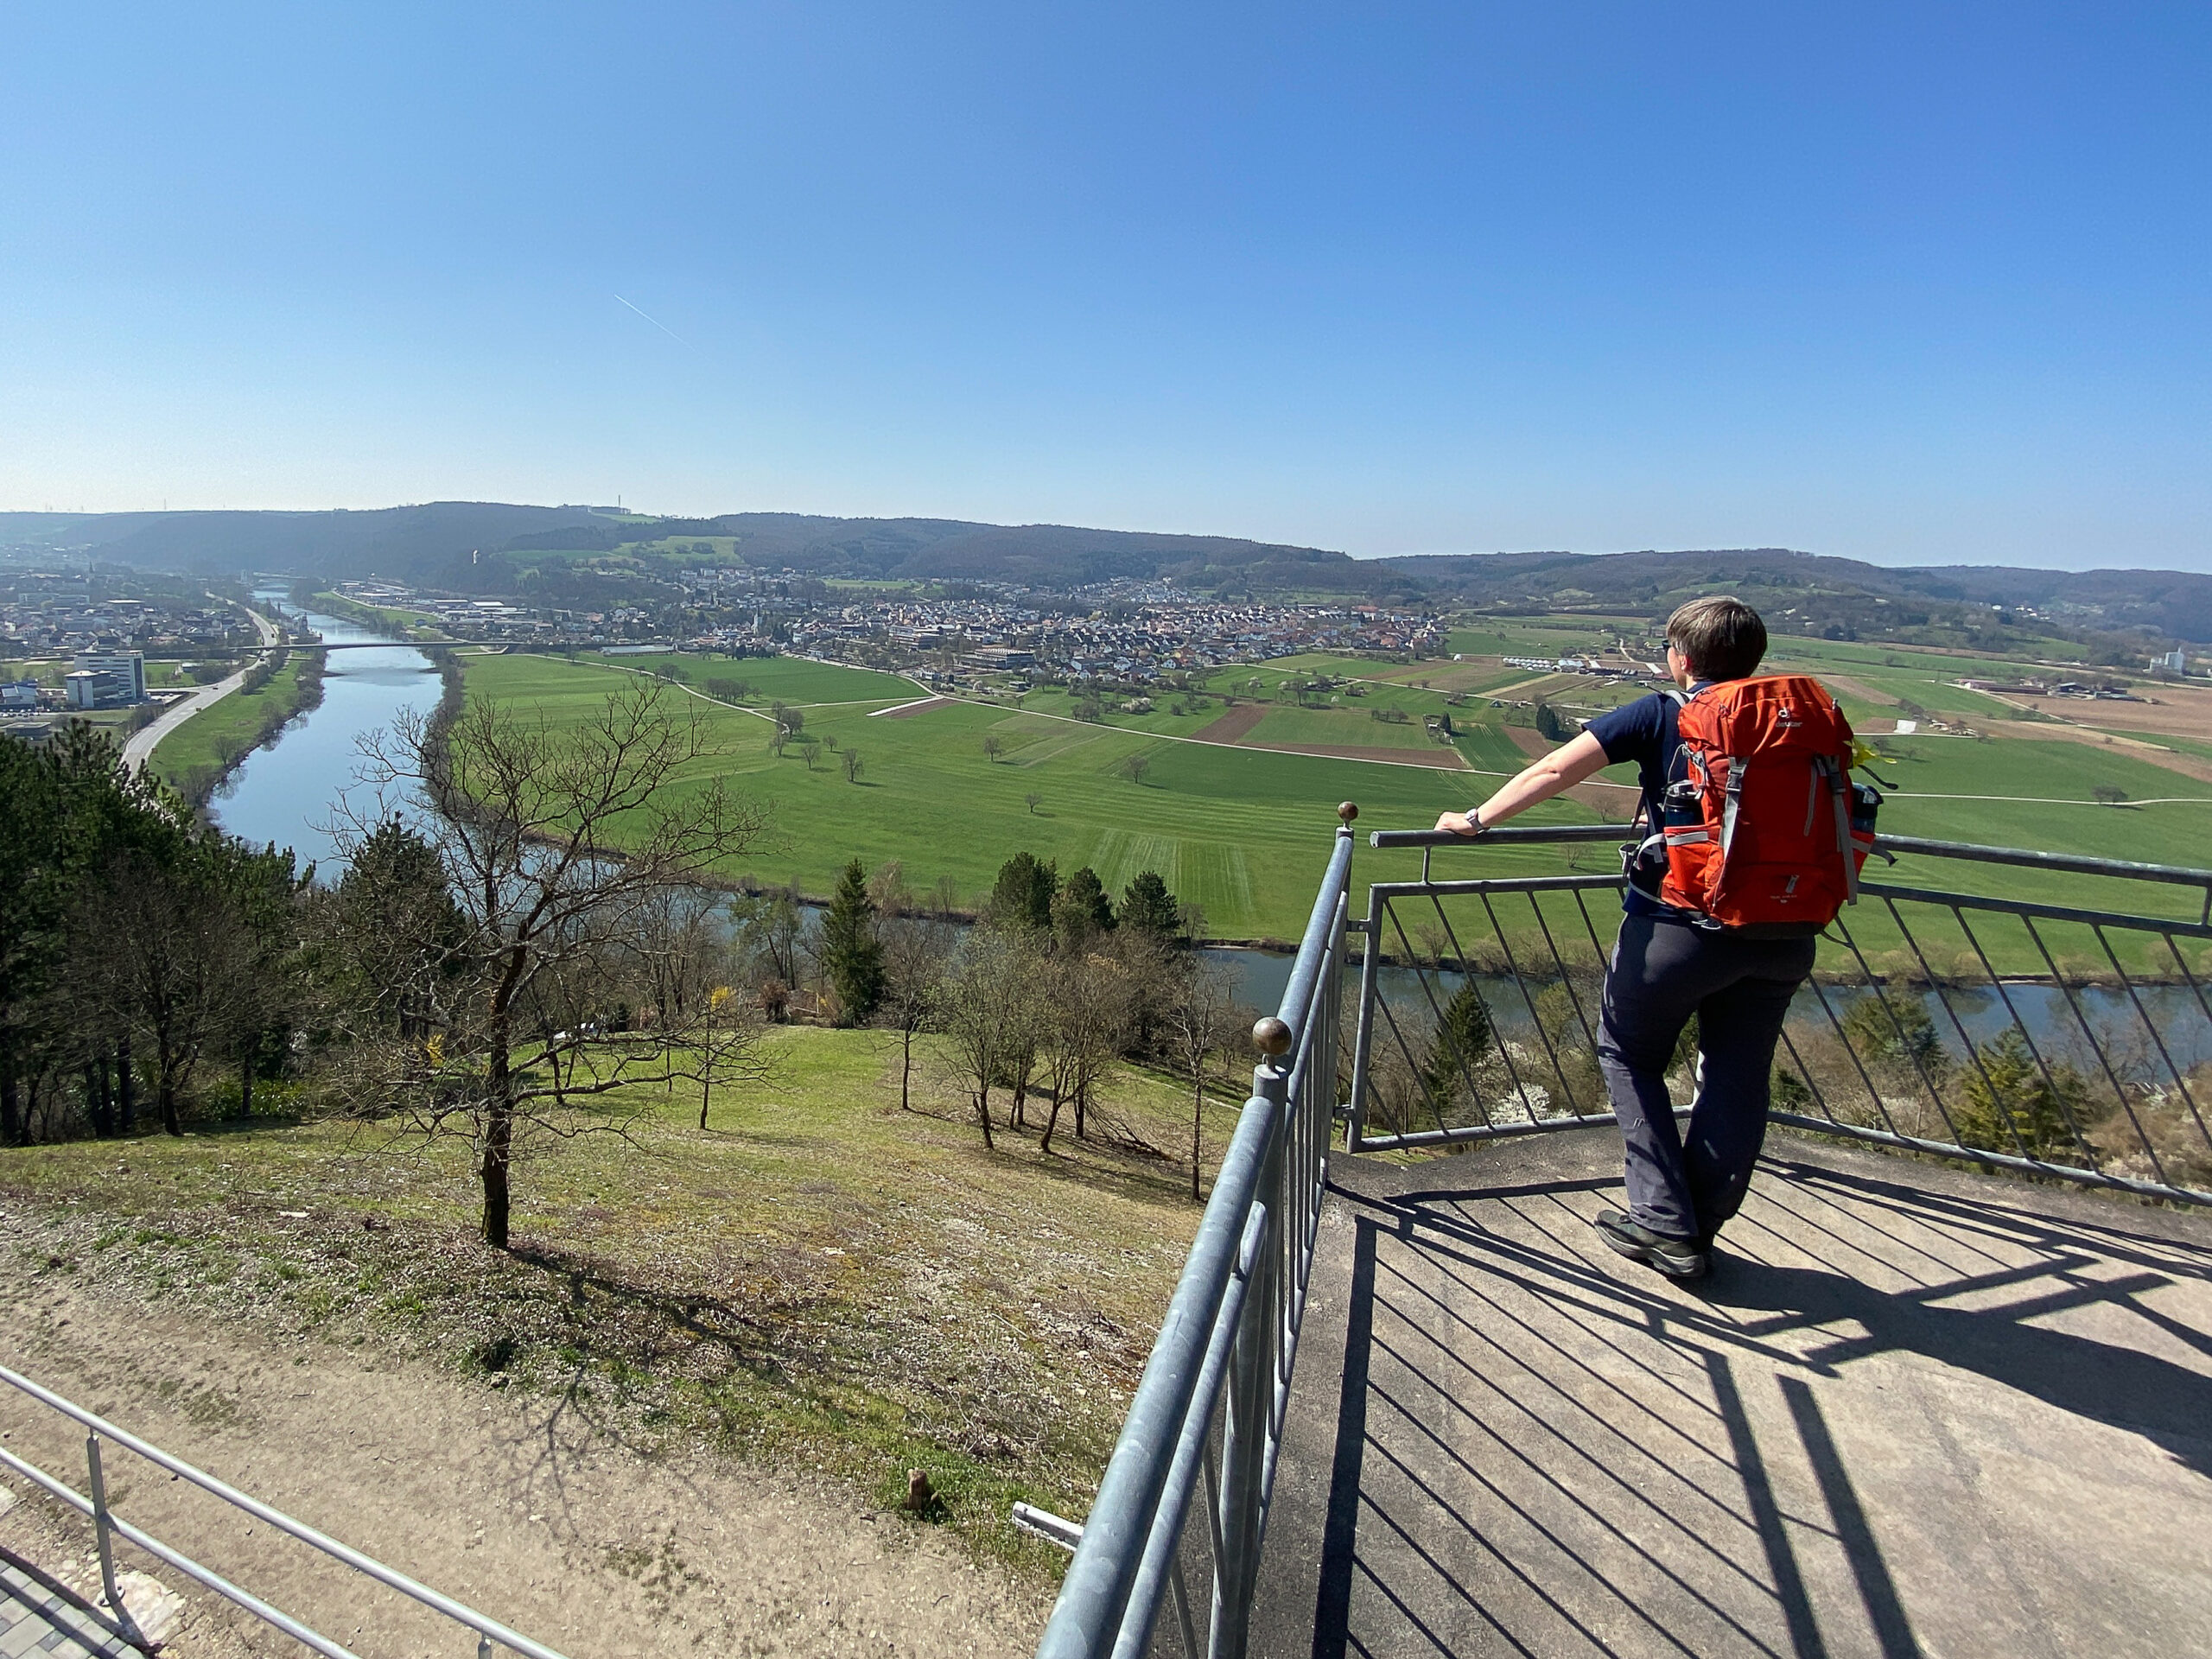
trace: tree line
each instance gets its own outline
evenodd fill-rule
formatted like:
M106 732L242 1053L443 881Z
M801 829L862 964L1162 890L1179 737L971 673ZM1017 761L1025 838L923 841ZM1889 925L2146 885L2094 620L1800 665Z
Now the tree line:
M974 926L954 925L948 895L918 900L894 863L870 875L857 859L847 866L823 916L816 950L836 1020L883 1025L901 1033L900 1107L911 1110L914 1039L924 1037L964 1095L987 1149L1000 1129L1038 1128L1040 1150L1048 1153L1065 1118L1078 1140L1092 1133L1103 1088L1121 1067L1135 1062L1171 1068L1192 1090L1192 1185L1194 1198L1202 1192L1205 1080L1209 1062L1226 1054L1249 1018L1237 1009L1229 973L1188 945L1204 929L1195 907L1179 904L1156 871L1140 872L1116 901L1087 866L1062 877L1055 863L1023 850L1003 863ZM784 970L790 901L772 899L747 916L740 933Z
M1148 871L1114 899L1088 868L1067 875L1027 852L1007 861L975 926L957 924L961 897L949 882L915 894L894 864L870 876L854 862L815 930L791 891L728 894L726 870L776 842L760 807L701 776L715 741L690 702L651 678L630 679L585 721L555 724L534 709L465 698L454 675L444 699L367 741L356 785L331 811L344 874L322 883L287 849L251 847L203 820L147 771L126 769L111 737L79 724L42 747L0 744L0 1141L167 1132L269 1106L373 1119L423 1135L460 1135L472 1145L486 1240L508 1244L516 1163L534 1137L626 1127L640 1084L696 1089L702 1128L715 1102L767 1069L764 1033L817 982L819 1016L900 1033L902 1106L910 1107L917 1039L957 1079L988 1145L996 1127L1096 1133L1102 1084L1131 1061L1174 1065L1192 1086L1195 1192L1205 1069L1236 1029L1227 976L1185 945L1199 919Z

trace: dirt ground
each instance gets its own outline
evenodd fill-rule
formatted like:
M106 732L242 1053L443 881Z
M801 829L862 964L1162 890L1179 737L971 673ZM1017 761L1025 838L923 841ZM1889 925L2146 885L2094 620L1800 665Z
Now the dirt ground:
M11 1247L0 1273L0 1360L207 1471L575 1658L695 1651L721 1655L1017 1655L1031 1649L1049 1607L1049 1591L987 1566L904 1514L878 1510L841 1484L756 1471L725 1459L639 1456L583 1397L518 1396L427 1368L297 1338L283 1339L84 1287ZM122 1452L111 1452L106 1477L118 1512L371 1659L468 1651L469 1639L447 1622ZM0 1519L0 1545L73 1586L95 1584L87 1528L11 1475L0 1476L19 1501ZM181 1627L163 1650L184 1659L220 1659L297 1649L156 1561L127 1560L188 1597ZM0 1430L11 1451L83 1488L82 1432L10 1389L0 1389Z
M943 697L932 697L917 702L877 711L875 716L890 719L906 719L922 715L941 708L955 706L954 700Z
M2003 700L2070 722L2153 734L2166 733L2183 737L2212 740L2212 690L2190 686L2160 685L2137 687L2142 696L2157 699L2153 703L2061 697L2039 697L2007 693Z
M1194 740L1218 743L1236 743L1258 725L1269 710L1267 705L1257 703L1244 703L1230 709L1205 727L1190 734Z

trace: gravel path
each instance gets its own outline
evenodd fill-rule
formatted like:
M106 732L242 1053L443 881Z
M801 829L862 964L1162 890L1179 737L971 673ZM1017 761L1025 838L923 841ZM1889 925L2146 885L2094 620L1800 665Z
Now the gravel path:
M646 1459L577 1402L518 1397L422 1367L299 1341L279 1341L164 1309L139 1307L12 1262L0 1272L0 1361L220 1478L568 1655L1020 1655L1031 1650L1049 1606L1049 1592L988 1567L902 1515L875 1511L849 1489L702 1457ZM107 1479L118 1512L369 1658L473 1650L473 1641L448 1624L124 1453L111 1453ZM20 1501L0 1522L0 1545L59 1578L83 1566L82 1525L7 1476ZM10 1390L0 1390L0 1430L16 1453L82 1487L83 1440L72 1425ZM171 1653L297 1651L194 1590ZM137 1560L173 1588L189 1589L170 1568Z

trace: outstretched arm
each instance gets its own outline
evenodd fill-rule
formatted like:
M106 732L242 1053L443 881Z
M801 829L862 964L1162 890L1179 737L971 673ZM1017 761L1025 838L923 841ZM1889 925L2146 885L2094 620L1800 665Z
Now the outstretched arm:
M1439 817L1436 829L1472 836L1590 778L1609 763L1605 753L1596 737L1586 730L1561 747L1538 760L1511 779L1472 813L1446 812Z

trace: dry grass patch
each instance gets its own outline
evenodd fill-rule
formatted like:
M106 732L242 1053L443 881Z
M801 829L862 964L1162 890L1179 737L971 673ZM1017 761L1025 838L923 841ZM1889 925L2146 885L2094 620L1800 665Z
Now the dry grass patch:
M406 1144L376 1125L259 1122L186 1136L0 1151L0 1241L22 1272L70 1274L121 1294L185 1301L283 1337L389 1347L515 1386L559 1393L650 1452L696 1443L855 1479L887 1508L903 1493L909 1467L928 1468L948 1522L982 1551L1049 1572L1058 1554L1013 1533L1006 1516L1016 1497L1080 1517L1088 1505L1196 1225L1187 1166L1166 1153L1189 1141L1187 1094L1162 1080L1132 1073L1105 1095L1091 1140L1077 1142L1065 1116L1051 1155L1038 1153L1035 1132L1005 1131L991 1154L948 1088L925 1081L913 1114L897 1109L895 1039L882 1033L791 1028L773 1033L780 1082L722 1106L701 1133L695 1096L642 1088L615 1102L606 1132L537 1139L524 1149L512 1254L491 1251L474 1237L470 1154L462 1143ZM1207 1129L1213 1154L1225 1143L1236 1109L1220 1105Z

